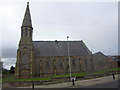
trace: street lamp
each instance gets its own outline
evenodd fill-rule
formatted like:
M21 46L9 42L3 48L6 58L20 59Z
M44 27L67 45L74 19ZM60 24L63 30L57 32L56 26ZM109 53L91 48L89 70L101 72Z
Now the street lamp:
M69 45L68 40L69 36L67 36L67 40L68 52L69 64L70 76L70 82L71 80L71 69L70 58L69 47Z

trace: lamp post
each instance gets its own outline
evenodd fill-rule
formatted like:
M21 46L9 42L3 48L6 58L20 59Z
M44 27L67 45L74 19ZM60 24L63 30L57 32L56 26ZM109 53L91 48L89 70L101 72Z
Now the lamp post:
M70 76L70 82L71 80L71 69L70 58L69 47L69 45L68 40L69 36L67 36L67 40L68 52L69 64Z

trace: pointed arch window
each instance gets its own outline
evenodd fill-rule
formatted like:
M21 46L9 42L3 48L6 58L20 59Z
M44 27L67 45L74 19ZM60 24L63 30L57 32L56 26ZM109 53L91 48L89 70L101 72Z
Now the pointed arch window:
M50 62L48 61L46 61L46 69L49 69L50 65Z
M25 37L27 37L27 28L25 28Z
M60 68L63 68L63 62L64 61L60 60L59 65Z
M32 30L30 29L29 33L29 37L33 36L32 35Z
M74 59L73 58L72 63L73 67L76 67L76 64Z

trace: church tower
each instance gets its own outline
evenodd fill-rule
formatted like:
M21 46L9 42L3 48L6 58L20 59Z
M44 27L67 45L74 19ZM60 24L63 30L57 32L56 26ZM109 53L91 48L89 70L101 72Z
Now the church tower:
M21 28L21 36L18 49L17 52L17 60L16 64L15 77L18 78L26 78L33 77L34 75L34 69L33 71L34 64L33 57L34 59L33 54L33 47L32 36L33 30L31 18L29 7L29 2L27 2L27 5L23 21Z
M26 11L24 17L21 29L21 37L20 44L32 44L32 34L33 30L32 25L30 12L29 7L29 3L28 1Z

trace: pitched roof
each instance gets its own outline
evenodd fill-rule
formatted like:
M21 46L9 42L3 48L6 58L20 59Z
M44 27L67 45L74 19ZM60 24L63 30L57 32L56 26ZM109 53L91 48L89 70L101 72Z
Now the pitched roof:
M105 55L101 52L100 51L95 53L94 52L93 56L98 55L100 55L107 56Z
M104 57L108 58L108 56L107 56L101 52L99 52L101 51L97 52L93 54L93 58L98 57L96 58L100 57L98 58Z
M46 56L68 56L68 52L67 41L33 41L34 51L34 55L35 57ZM74 56L87 55L91 55L92 54L83 42L84 41L68 41L69 44L70 56Z
M29 2L27 2L26 12L25 13L22 25L22 27L26 27L27 26L32 27L31 18L29 7Z

